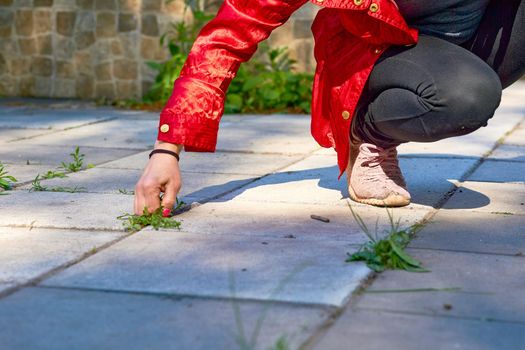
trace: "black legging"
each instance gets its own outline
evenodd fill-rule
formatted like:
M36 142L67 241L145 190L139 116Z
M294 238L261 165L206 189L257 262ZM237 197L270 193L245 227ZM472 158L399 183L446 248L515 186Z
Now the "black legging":
M460 46L435 37L421 35L418 44L411 47L395 46L385 51L374 67L359 101L352 127L352 133L364 141L386 148L410 141L423 142L433 142L444 138L466 134L486 125L499 105L502 90L520 78L525 72L525 6L523 0L492 0L474 37Z

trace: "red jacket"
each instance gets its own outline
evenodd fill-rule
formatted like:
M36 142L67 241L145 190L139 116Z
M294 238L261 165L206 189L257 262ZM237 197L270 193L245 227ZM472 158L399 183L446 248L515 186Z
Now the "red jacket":
M309 0L325 8L319 11L312 25L315 42L314 53L317 63L313 86L311 132L316 141L323 147L334 147L337 152L340 177L346 168L349 156L349 128L357 102L374 64L382 52L391 45L411 45L417 42L418 35L417 30L409 28L392 0ZM160 116L158 140L184 145L186 151L215 151L220 118L223 114L225 94L241 63L248 60L256 52L257 44L269 36L272 30L284 24L294 11L301 7L308 0L225 0L216 17L203 28L195 42L179 77L175 82L173 92Z

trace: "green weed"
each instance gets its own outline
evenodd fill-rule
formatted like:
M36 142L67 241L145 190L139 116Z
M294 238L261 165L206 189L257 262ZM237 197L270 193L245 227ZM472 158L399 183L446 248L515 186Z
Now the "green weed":
M49 187L42 185L41 182L40 174L38 174L32 182L32 186L29 190L31 193L31 191L38 192L44 191L51 192L64 192L71 193L86 192L86 188L77 186L73 187L65 187L61 186Z
M41 176L42 180L43 179L64 178L68 176L65 173L57 171L50 170Z
M131 214L127 213L117 217L118 220L123 220L123 225L127 231L136 232L140 230L146 226L151 225L156 231L160 228L175 228L180 229L181 223L171 217L163 217L162 214L163 207L161 205L158 209L151 213L148 212L147 207L144 208L142 215Z
M133 195L135 194L135 192L131 190L132 191L121 188L119 188L118 190L120 194Z
M393 214L387 207L387 212L391 226L388 235L382 239L378 239L377 234L377 221L375 234L373 237L367 226L362 219L353 209L350 204L348 204L354 218L360 227L370 240L370 241L362 245L358 251L352 254L348 253L348 257L346 262L359 261L365 261L368 267L376 272L381 272L387 269L393 269L404 270L412 272L428 272L429 270L423 268L421 263L409 255L405 250L406 247L415 233L421 228L421 225L414 225L405 229L400 229L399 225L400 221L394 222Z
M1 162L0 163L0 188L4 190L9 190L12 188L12 184L18 181L17 180L17 179L11 175L9 175L5 165Z
M73 157L73 161L69 163L63 162L61 162L61 168L71 172L77 172L81 170L82 168L85 154L81 154L79 148L79 146L76 146L75 151L69 154Z

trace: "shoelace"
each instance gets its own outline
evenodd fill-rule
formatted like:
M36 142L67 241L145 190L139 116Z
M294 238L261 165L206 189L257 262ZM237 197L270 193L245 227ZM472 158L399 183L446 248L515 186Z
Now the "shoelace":
M399 181L404 182L397 158L397 151L395 147L384 149L377 146L362 144L360 151L362 155L364 155L365 159L361 165L366 166L370 169L369 175L370 175L369 179L371 180L379 178L377 172L385 173L391 180L397 182Z

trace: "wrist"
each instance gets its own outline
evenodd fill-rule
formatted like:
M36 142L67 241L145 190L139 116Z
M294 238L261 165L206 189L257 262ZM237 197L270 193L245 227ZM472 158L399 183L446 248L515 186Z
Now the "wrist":
M184 145L178 144L176 144L158 140L157 139L154 145L154 149L163 149L175 152L178 154L180 154L182 150L183 146Z

